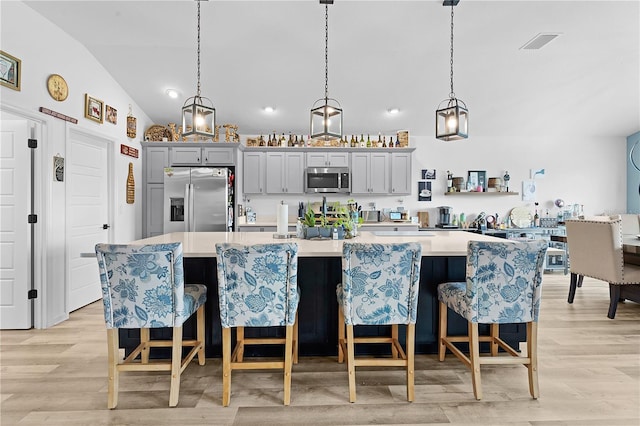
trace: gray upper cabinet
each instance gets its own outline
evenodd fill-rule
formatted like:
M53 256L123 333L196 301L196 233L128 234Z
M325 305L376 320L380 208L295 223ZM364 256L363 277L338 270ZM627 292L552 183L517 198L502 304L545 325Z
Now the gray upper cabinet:
M304 191L304 153L300 152L266 152L266 194L279 194L283 193L294 194L302 194Z
M224 148L210 147L208 148L202 148L203 153L202 158L202 165L235 165L235 156L236 150L233 148Z
M412 158L411 153L405 152L391 153L391 193L395 195L411 195L411 188Z
M307 167L349 167L349 152L325 152L307 152L306 159Z
M182 146L180 147L170 147L170 158L172 166L179 166L198 165L202 164L202 147L194 147Z
M243 158L243 190L245 194L261 194L265 193L265 162L266 152L249 152L245 151Z
M166 147L147 147L143 150L145 170L146 183L163 183L164 175L164 168L169 166L169 149Z
M390 178L389 173L390 153L386 152L353 152L351 160L351 193L356 194L386 194L390 193Z

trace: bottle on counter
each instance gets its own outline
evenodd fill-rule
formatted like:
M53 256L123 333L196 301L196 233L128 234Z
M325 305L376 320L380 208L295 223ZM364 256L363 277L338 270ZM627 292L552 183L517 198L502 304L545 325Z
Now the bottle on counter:
M368 136L366 143L366 147L369 148L371 148L372 147L371 142Z
M387 147L386 140L386 136L383 136L382 148L386 148Z
M398 148L400 147L399 139L400 138L396 137L395 147Z
M537 207L536 206L534 217L534 227L540 227L540 216L539 216ZM537 203L536 204L537 206Z
M287 145L289 147L293 147L294 145L292 135L290 131L289 136L289 137Z
M285 137L284 132L283 132L279 141L279 146L281 147L285 147L287 146L287 142Z
M388 146L389 148L393 148L394 147L393 136L392 137L391 135L389 144Z
M260 135L259 141L259 145L260 147L264 147L265 145L265 141L263 137L263 135Z
M382 147L382 144L381 135L379 132L379 135L377 145L378 147Z
M366 141L365 143L362 133L361 136L359 143L359 146L362 148L366 147Z

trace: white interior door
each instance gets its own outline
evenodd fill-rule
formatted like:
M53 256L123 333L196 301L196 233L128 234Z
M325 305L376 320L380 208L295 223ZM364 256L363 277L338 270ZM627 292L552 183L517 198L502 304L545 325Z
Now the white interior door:
M65 163L66 197L67 270L68 292L68 311L70 312L95 301L101 298L100 282L96 259L81 257L81 253L92 253L96 243L109 243L109 229L103 229L103 225L110 226L109 218L109 157L108 153L109 141L80 132L70 131L67 146L67 155Z
M31 181L30 150L27 145L28 129L27 120L3 120L0 127L0 295L0 329L26 329L32 327L31 302L26 294L30 288L30 261L31 257L30 242L30 226L27 221L27 217L30 212L30 195Z

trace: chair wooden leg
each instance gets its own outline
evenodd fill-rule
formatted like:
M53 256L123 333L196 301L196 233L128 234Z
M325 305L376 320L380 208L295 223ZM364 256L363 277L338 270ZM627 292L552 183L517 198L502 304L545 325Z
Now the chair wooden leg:
M237 358L231 361L239 362L243 362L244 350L244 327L240 326L239 325L236 329L236 346L238 349L236 357Z
M491 356L497 356L498 354L498 345L497 340L499 337L499 325L500 324L496 323L490 325L490 337L491 335L490 350Z
M407 367L407 400L410 402L414 401L415 392L414 391L415 385L414 387L415 377L414 371L415 357L415 324L408 324L406 331L406 345Z
M538 374L537 359L537 322L529 322L527 325L527 354L531 362L527 365L529 380L529 388L531 396L536 400L539 396Z
M339 306L338 309L338 362L343 364L344 360L344 353L342 345L345 340L345 324L344 315L342 311L342 307Z
M182 355L182 336L183 331L182 326L178 327L173 327L173 331L171 363L171 380L170 389L169 406L173 407L177 406L179 398L181 373Z
M618 303L621 296L621 285L615 285L609 284L610 294L610 303L607 317L614 320Z
M397 341L398 341L398 324L392 324L391 327L391 336L392 340ZM398 359L398 352L397 348L393 342L392 342L391 346L392 354L392 358L394 359Z
M469 349L473 387L474 394L477 400L482 400L481 378L480 365L478 323L469 322Z
M284 374L284 405L286 406L290 405L291 393L291 376L293 356L293 342L294 326L286 326L285 351Z
M108 408L112 409L116 407L118 402L119 374L118 368L119 360L119 342L118 329L113 328L111 329L107 329L108 362Z
M222 331L223 367L223 381L222 404L224 407L229 406L230 401L231 383L231 328L223 328Z
M149 360L150 348L148 344L150 340L150 328L140 328L140 340L143 345L143 349L141 352L141 362L144 364L148 364Z
M447 306L444 302L439 302L439 322L438 353L438 357L439 361L444 361L446 352L446 347L444 341L447 335Z
M198 351L198 362L200 366L205 365L205 317L204 304L198 308L197 313L197 339L200 345L200 349Z
M356 393L355 370L355 359L354 352L355 354L354 333L354 325L346 325L347 355L347 366L348 370L349 390L349 401L353 403L356 401Z
M572 304L574 300L578 278L577 274L573 273L571 273L570 278L570 287L568 296L568 300L567 300L569 304Z
M294 338L293 347L293 362L294 364L298 364L299 358L299 329L298 314L296 311L296 317L295 322L293 328L293 340Z
M577 287L582 287L583 283L584 275L578 275L577 282Z

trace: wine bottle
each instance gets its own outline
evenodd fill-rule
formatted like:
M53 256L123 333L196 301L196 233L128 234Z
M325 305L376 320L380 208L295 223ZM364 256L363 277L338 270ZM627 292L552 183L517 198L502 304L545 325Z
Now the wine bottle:
M393 148L394 147L393 136L392 137L391 135L389 144L388 146L389 148Z
M400 147L399 138L400 137L396 137L395 147L397 148Z
M259 142L259 146L264 147L265 145L265 141L262 134L261 136L260 134Z
M296 135L295 134L294 147L299 147L299 145L298 136Z
M381 135L379 132L377 146L380 147L384 146L382 144Z
M540 227L540 219L537 208L535 209L534 220L534 227Z
M285 132L283 132L279 141L279 146L282 147L286 147L287 145L286 139L284 133Z
M366 142L366 146L367 148L371 148L371 143L369 137L368 137Z
M383 138L382 147L385 148L387 147L386 140L386 136L383 136Z
M289 147L293 147L293 140L291 132L290 131L288 140L287 145Z
M360 143L359 141L359 145L362 149L362 147L366 147L366 144L363 137L363 134L361 134Z

